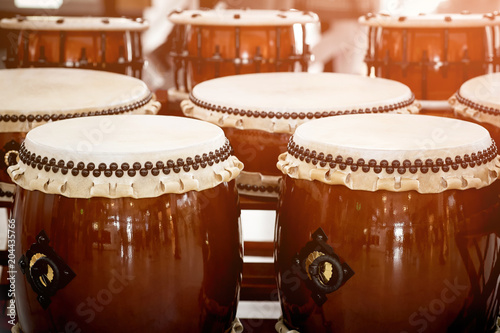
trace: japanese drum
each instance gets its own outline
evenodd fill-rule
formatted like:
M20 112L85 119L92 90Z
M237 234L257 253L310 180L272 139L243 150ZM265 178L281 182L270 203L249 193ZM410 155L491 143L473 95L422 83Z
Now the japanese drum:
M152 114L157 112L160 106L154 96L143 82L138 79L123 75L90 70L46 68L30 68L28 69L6 69L0 71L0 89L2 96L0 106L0 202L9 205L12 201L15 187L6 171L8 166L16 163L18 149L28 130L45 123L69 118L106 115L133 114ZM100 140L100 136L96 136L91 130L88 134L90 140Z
M500 121L499 117L500 113L500 73L492 73L471 79L465 82L449 100L449 102L454 109L455 113L458 118L478 123L488 129L488 130L496 142L500 142Z
M287 152L279 157L278 168L286 175L282 189L275 233L275 262L283 319L278 325L305 332L494 332L499 311L500 235L500 206L498 177L500 164L496 146L486 129L472 123L449 118L415 115L358 115L315 120L300 126L290 140Z
M175 24L173 47L171 54L173 58L176 90L188 91L197 84L203 81L221 76L261 72L293 71L297 68L306 71L311 57L309 46L310 42L306 34L306 24L310 23L319 24L319 19L315 13L291 10L287 11L267 10L232 10L197 10L175 11L169 15L169 20Z
M446 100L468 79L488 72L494 52L495 30L492 26L498 24L499 20L495 15L466 14L443 14L408 16L369 15L359 18L360 23L368 26L368 48L365 60L368 67L368 72L377 76L397 80L409 86L415 94L417 99L430 100Z
M275 168L279 154L285 152L288 141L298 125L314 119L347 114L370 113L401 113L418 112L418 106L415 102L414 96L408 87L396 81L345 74L323 73L319 74L303 73L260 73L220 78L206 81L196 86L190 94L190 100L180 103L186 115L211 122L223 128L235 151L235 155L245 164L245 169L237 180L239 193L263 197L277 197L279 191L278 184L283 175ZM359 92L354 95L353 90Z
M5 18L0 21L0 28L9 30L7 35L11 45L7 49L6 67L10 68L23 67L65 67L104 70L134 76L140 78L144 62L141 41L141 33L148 28L148 24L141 19L92 17L21 16L14 18Z
M9 173L18 185L13 216L15 220L16 256L20 267L16 276L16 308L23 332L71 331L94 332L221 332L231 329L237 306L242 265L238 196L234 181L243 166L231 153L231 148L221 129L211 124L187 118L133 115L117 117L91 117L61 121L41 126L29 132L20 150L20 163L9 168ZM100 141L92 142L86 133L100 133Z

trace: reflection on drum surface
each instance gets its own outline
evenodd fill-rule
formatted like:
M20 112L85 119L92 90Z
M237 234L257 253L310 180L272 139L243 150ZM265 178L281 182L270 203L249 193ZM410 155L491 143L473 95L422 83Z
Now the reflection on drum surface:
M498 278L500 271L500 220L499 181L481 189L453 190L432 194L420 194L415 191L401 192L378 191L374 192L350 190L344 186L333 186L315 181L297 180L285 177L277 220L275 253L282 308L286 324L303 332L444 332L486 332L494 329L498 312ZM295 255L311 238L311 234L320 227L324 230L335 252L354 270L355 274L344 286L328 296L327 302L321 307L317 306L311 297L311 292L301 281L301 277L291 264Z
M154 198L131 199L127 198L109 199L105 198L75 199L57 195L19 189L15 212L17 241L16 258L20 257L34 242L41 229L50 237L50 245L77 275L64 289L58 290L48 310L43 310L23 275L17 274L17 289L16 300L20 322L24 332L44 332L51 330L80 329L84 332L133 332L156 331L183 332L221 332L228 328L235 316L242 270L242 254L237 197L234 180L200 192L192 191L182 194L167 194ZM51 276L44 276L45 280L51 282Z

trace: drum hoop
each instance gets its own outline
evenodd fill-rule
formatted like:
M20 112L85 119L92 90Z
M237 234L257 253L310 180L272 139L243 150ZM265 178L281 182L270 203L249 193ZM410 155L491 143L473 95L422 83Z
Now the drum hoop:
M310 112L305 113L303 112L295 112L287 113L268 111L255 111L247 110L244 108L228 108L224 106L211 104L203 101L193 96L191 91L189 98L193 104L203 109L220 113L244 117L267 118L272 119L274 118L279 119L283 118L284 119L316 119L340 115L371 113L384 113L389 112L410 106L415 102L415 95L412 93L410 98L401 102L392 104L384 105L376 107L354 110L353 109L347 110L315 112L316 113Z
M417 157L413 163L409 160L400 161L396 160L392 161L382 160L378 162L374 159L370 159L368 162L361 158L356 161L351 157L346 157L340 156L335 157L331 154L326 154L323 152L310 151L307 147L301 146L295 143L292 135L287 148L287 153L291 156L298 158L302 162L332 169L345 170L348 168L354 172L361 170L366 173L372 171L378 174L384 170L389 174L396 173L403 176L407 171L413 174L419 172L425 174L429 172L436 173L440 171L447 172L451 169L456 170L460 167L463 169L478 167L494 160L498 154L497 146L493 140L490 146L482 151L474 152L461 156L457 155L454 159L448 156L444 156L441 158L422 160Z
M180 158L177 161L169 160L165 162L158 160L155 164L146 161L143 165L139 162L122 163L120 166L116 163L107 164L98 162L90 162L86 165L82 162L65 161L61 159L58 161L54 158L38 155L29 151L23 142L19 151L19 155L20 161L26 165L39 170L43 169L47 172L51 171L56 174L60 170L63 175L70 174L76 177L80 175L87 177L91 175L96 178L101 176L110 177L114 175L119 178L124 176L135 177L137 173L144 177L150 174L153 176L158 176L162 174L178 173L182 171L189 172L193 169L195 171L201 167L203 169L216 163L222 163L235 154L229 142L226 138L225 144L218 149L192 157L188 157L184 159Z
M108 108L95 111L76 113L47 114L41 115L40 114L36 115L30 114L26 115L22 114L21 115L15 114L10 115L8 114L0 114L0 122L9 122L18 123L26 122L30 123L43 121L47 122L51 120L53 121L73 118L93 116L115 115L129 113L141 108L151 102L153 98L153 93L150 92L147 97L127 105L123 105L112 109Z
M460 94L460 91L457 91L455 95L458 102L466 106L479 112L495 116L500 116L500 109L486 106L479 103L476 103L471 100L464 97Z

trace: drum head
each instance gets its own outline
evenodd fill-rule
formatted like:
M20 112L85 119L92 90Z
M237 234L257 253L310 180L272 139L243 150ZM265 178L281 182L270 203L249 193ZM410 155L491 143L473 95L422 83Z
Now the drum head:
M52 16L23 16L14 18L5 18L0 21L0 28L6 29L19 30L52 31L145 31L148 27L148 23L142 19L95 17L74 17Z
M20 150L20 162L8 169L14 181L23 188L78 198L99 197L132 197L137 198L154 197L167 193L183 193L193 190L203 190L234 179L242 168L242 164L231 154L232 150L222 130L217 126L197 120L177 117L130 115L117 117L108 116L73 119L54 122L36 128L29 132Z
M490 184L496 180L500 169L496 146L486 129L473 123L447 118L417 115L384 115L362 115L326 118L309 122L300 126L292 137L288 146L288 152L281 155L278 167L284 173L293 178L316 180L330 184L342 184L352 189L373 191L377 190L402 191L415 190L421 193L436 193L451 189L479 188Z
M457 113L467 118L473 119L477 121L491 124L500 127L500 122L499 118L500 112L500 73L494 73L476 77L463 83L459 90L449 101Z
M2 117L0 123L0 131L6 132L27 131L33 127L47 121L76 117L111 114L138 113L136 114L155 113L159 109L159 105L145 83L138 79L124 75L100 71L57 68L30 68L26 69L8 69L0 71L0 89L5 97L0 106L0 113Z
M404 113L417 112L418 108L414 102L414 96L408 87L396 81L347 74L327 73L314 74L308 73L260 73L219 78L200 83L193 90L190 97L192 105L184 108L186 114L212 122L224 127L234 127L244 129L256 129L279 133L292 133L298 125L312 119L353 113L392 112Z
M499 17L492 14L468 14L427 14L404 16L393 16L385 14L369 14L359 18L359 23L369 26L391 28L457 28L478 27L482 27L494 25L498 25L500 21Z
M312 12L308 12L293 10L282 11L278 10L233 9L225 9L223 10L194 10L174 11L168 15L169 20L176 24L204 25L211 26L289 26L295 24L315 23L319 22L318 16Z

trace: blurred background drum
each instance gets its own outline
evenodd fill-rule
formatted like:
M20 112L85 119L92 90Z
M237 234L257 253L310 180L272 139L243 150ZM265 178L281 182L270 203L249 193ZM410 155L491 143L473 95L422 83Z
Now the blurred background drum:
M277 166L286 175L282 190L275 233L275 261L280 298L284 321L277 325L305 332L495 332L499 307L498 281L500 270L500 219L499 181L500 162L495 144L486 130L478 125L454 119L414 115L357 115L316 120L299 126L289 143L288 152L281 155Z
M377 76L393 79L405 83L414 91L417 99L430 100L446 100L468 79L488 72L491 68L494 51L495 31L492 27L500 22L496 16L492 15L468 14L442 14L411 16L368 15L360 18L360 23L369 27L368 48L365 60L368 67L369 72Z
M454 108L456 116L461 119L476 122L488 129L495 142L500 142L500 121L499 117L500 113L500 73L492 73L471 79L462 84L456 94L449 99L450 105Z
M130 75L141 79L144 62L142 52L141 33L148 28L148 24L142 19L93 17L31 16L19 16L15 18L5 18L0 21L0 28L8 30L16 36L8 39L16 40L16 45L7 48L7 57L5 62L6 68L29 67L63 67L101 70Z
M396 80L408 85L422 103L423 108L422 113L452 117L453 115L447 103L443 102L456 92L462 83L469 79L497 69L498 30L499 18L492 14L439 14L400 16L378 15L369 14L358 19L361 24L368 26L368 47L365 61L368 67L368 74Z
M70 118L106 115L135 114L153 114L157 112L160 106L151 92L143 82L138 79L123 75L90 70L47 68L30 68L26 69L6 69L0 71L0 89L4 97L0 106L0 202L7 206L11 205L15 187L6 171L7 167L16 163L20 145L29 130L44 123ZM89 140L101 140L100 136L95 136L95 132L88 132Z
M409 113L418 111L418 106L415 102L414 96L408 87L396 81L345 74L323 73L258 73L220 78L202 82L194 88L190 95L190 100L182 102L183 111L188 116L208 121L221 126L232 144L236 155L245 165L245 169L237 180L238 188L241 194L263 197L278 197L281 174L276 168L277 157L285 151L290 136L299 125L314 119L348 114L377 113Z
M311 56L306 30L306 24L319 24L318 16L314 13L290 10L283 11L273 10L254 10L228 9L226 10L196 10L174 11L169 16L169 20L175 24L173 48L171 55L174 60L175 89L179 91L189 91L197 84L209 79L231 75L264 72L294 71L298 70L307 71Z
M9 173L19 186L13 215L16 227L16 253L21 269L16 276L16 309L23 332L65 331L69 327L87 332L223 332L231 329L237 308L242 262L238 197L234 180L243 166L231 153L231 148L221 129L205 122L183 118L133 115L118 117L89 117L46 124L29 132L20 150L20 162L9 168ZM101 132L101 139L97 144L89 140L88 133Z

